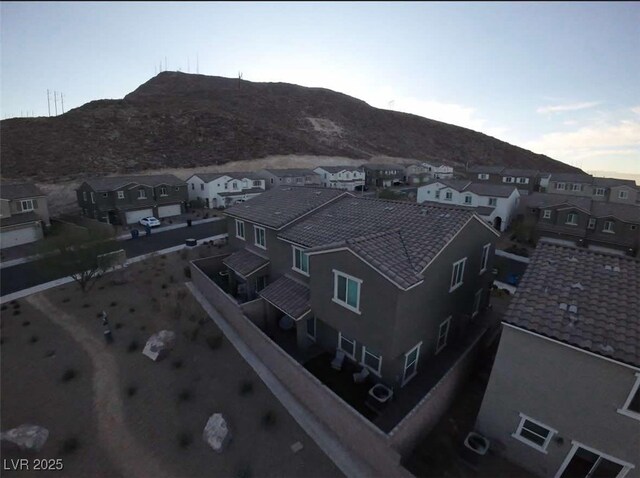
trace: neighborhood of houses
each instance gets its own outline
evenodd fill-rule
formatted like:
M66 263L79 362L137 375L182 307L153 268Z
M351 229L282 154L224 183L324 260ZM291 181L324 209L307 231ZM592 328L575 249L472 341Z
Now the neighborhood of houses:
M640 193L634 181L494 166L471 166L458 170L444 164L415 163L408 166L366 163L360 166L319 166L314 169L270 169L242 172L195 173L184 181L171 174L88 178L76 189L78 213L88 220L132 228L148 217L185 222L193 211L215 210L226 221L226 248L189 262L192 288L203 302L216 309L243 342L292 395L375 476L411 476L403 464L444 415L474 372L474 361L493 346L495 357L474 425L459 448L464 463L476 471L489 453L514 464L527 476L640 478ZM46 195L33 184L1 184L0 240L3 250L46 239L50 221ZM497 280L498 261L511 260L526 270L511 286ZM502 250L511 241L521 245L525 255Z

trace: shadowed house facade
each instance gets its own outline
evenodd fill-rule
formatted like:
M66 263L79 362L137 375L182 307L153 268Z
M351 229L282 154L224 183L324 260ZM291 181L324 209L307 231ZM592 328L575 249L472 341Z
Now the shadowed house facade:
M283 169L264 169L256 173L261 178L265 179L265 188L270 189L280 186L304 186L309 185L313 186L321 184L321 180L319 175L310 169L300 168L287 168Z
M161 219L167 217L175 216L185 212L185 204L188 198L187 187L185 182L172 175L149 175L147 176L132 176L110 177L91 179L83 182L77 190L77 200L83 214L94 219L113 224L129 224L136 223L144 217L153 216Z
M635 205L638 204L639 189L634 181L612 178L602 178L584 174L568 173L553 173L550 177L547 192L551 194L557 194L565 196L571 196L588 198L597 202L606 202Z
M329 189L291 187L272 190L251 201L228 209L229 243L236 252L225 259L233 284L241 283L247 299L263 298L266 328L286 322L295 332L297 347L304 349L314 344L328 351L342 350L348 359L368 369L375 379L393 387L400 387L409 382L429 360L463 335L477 314L488 305L493 255L497 233L469 210L363 198Z
M483 182L495 184L513 185L517 187L521 195L526 195L539 190L542 175L538 170L511 168L507 168L500 166L473 166L467 168L466 172L469 180L476 182Z
M542 242L538 246L505 315L502 335L490 378L476 423L477 431L488 438L495 451L539 476L560 478L589 477L631 478L640 476L640 323L637 318L640 307L640 262L630 258Z
M226 207L239 202L243 202L257 196L265 191L265 180L253 172L228 172L224 173L198 173L191 176L187 181L189 201L199 201L203 207L208 208Z
M50 225L47 199L45 194L33 184L29 183L16 184L2 183L0 187L0 247L6 248L37 241L43 237L44 227Z

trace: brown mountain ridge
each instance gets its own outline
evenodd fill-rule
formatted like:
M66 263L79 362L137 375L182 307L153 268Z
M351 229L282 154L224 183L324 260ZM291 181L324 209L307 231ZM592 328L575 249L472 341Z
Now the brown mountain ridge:
M106 173L129 173L154 169L199 167L239 160L262 158L271 155L303 154L368 159L378 155L459 164L493 164L550 171L577 171L574 167L468 129L409 114L375 108L358 99L326 89L305 87L283 83L261 83L219 77L173 72L162 72L120 100L103 100L93 101L56 117L22 118L1 121L2 177L14 179L30 179L49 182Z

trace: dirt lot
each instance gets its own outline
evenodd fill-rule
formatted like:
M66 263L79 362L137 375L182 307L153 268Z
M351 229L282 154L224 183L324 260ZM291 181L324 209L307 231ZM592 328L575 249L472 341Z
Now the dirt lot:
M340 472L298 425L206 315L184 287L186 258L184 252L157 257L129 266L125 274L113 273L103 277L93 290L84 296L74 283L20 300L2 311L2 431L28 422L45 426L51 432L47 444L35 457L64 458L65 471L57 476L245 476L267 477L272 476L341 476ZM234 437L224 452L218 455L203 440L201 434L208 417L215 412L224 413ZM148 336L163 329L176 331L178 342L168 358L155 363L141 353ZM102 321L96 315L105 310L115 341L108 345L104 339ZM296 453L290 448L297 441L304 446ZM191 257L208 254L206 250L190 252ZM64 382L62 376L70 370L76 374ZM31 476L24 473L5 472L7 476ZM112 279L127 280L124 284L114 285Z

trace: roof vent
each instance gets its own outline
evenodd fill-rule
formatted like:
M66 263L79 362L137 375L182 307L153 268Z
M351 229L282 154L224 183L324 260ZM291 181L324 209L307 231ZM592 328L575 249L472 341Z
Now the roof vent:
M578 310L576 305L570 305L569 308L569 312L574 314L578 314L577 313Z
M573 256L567 260L571 261L569 262L573 262L576 263L580 261L574 256Z
M605 270L610 271L612 270L612 267L610 265L606 265L604 266Z
M276 211L275 210L274 215L279 215L282 213L280 211Z
M609 344L605 345L604 344L600 344L600 346L599 346L601 350L608 353L612 353L614 352L614 348L610 345Z
M384 210L389 211L395 210L393 209L395 208L388 206L384 208Z
M616 266L614 266L613 269L614 272L620 272L620 267Z
M584 286L581 283L577 282L579 283L575 283L570 287L575 288L580 290L584 290Z
M560 303L559 308L562 310L566 311L568 306L567 305L566 303Z
M320 191L316 191L315 194L319 196L320 195L323 193Z

